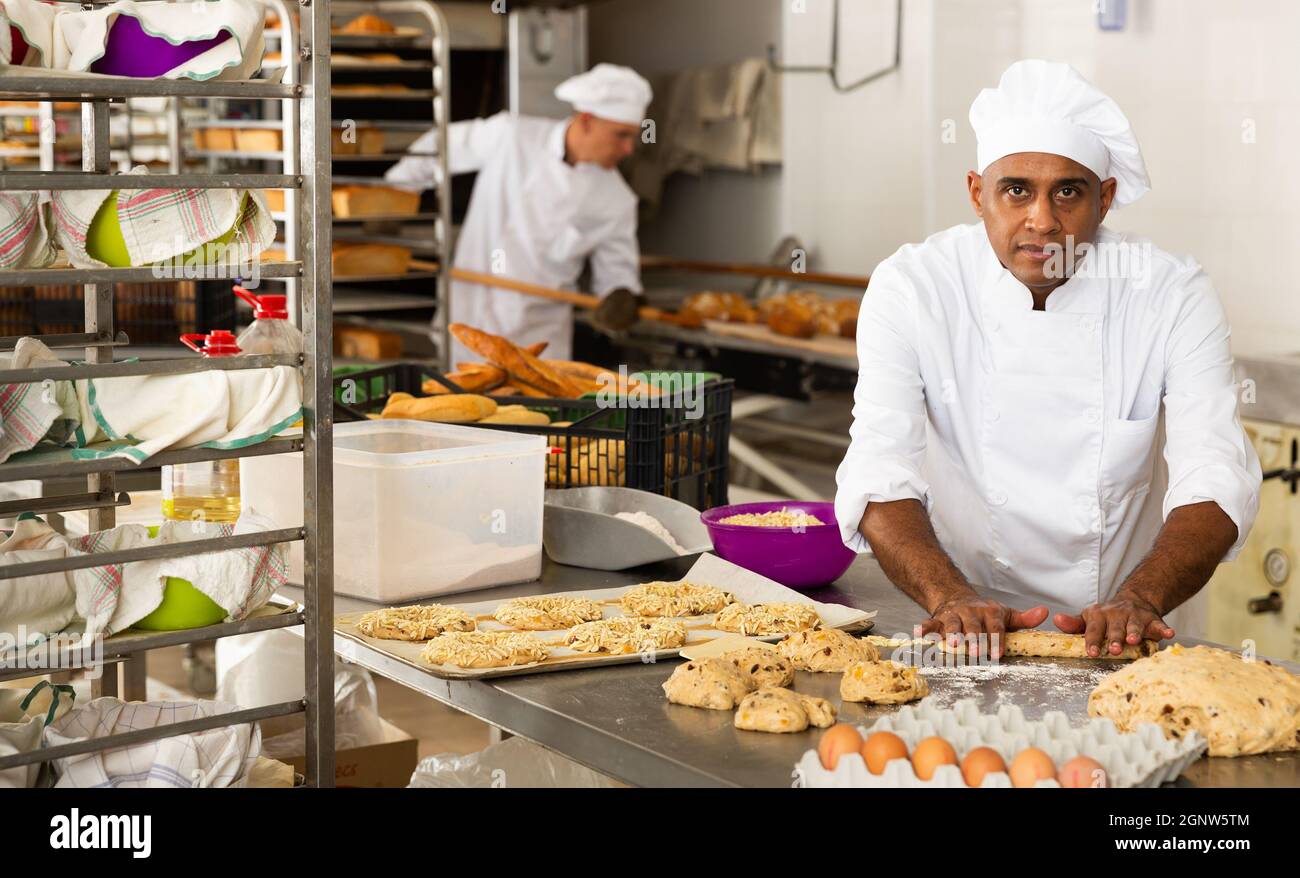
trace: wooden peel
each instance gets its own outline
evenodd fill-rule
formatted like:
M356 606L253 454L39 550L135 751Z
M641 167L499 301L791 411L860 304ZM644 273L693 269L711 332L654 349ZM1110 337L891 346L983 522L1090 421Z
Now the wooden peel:
M597 296L571 291L557 289L487 273L478 272L460 268L452 268L451 273L453 278L472 283L510 290L532 296L594 310L598 307L601 301ZM684 321L671 312L661 309L647 306L639 308L638 315L642 320L655 320L683 326Z
M811 284L842 286L864 289L869 285L869 276L861 276L813 272L796 272L775 266L679 259L665 256L646 255L641 257L641 270L667 269L720 274L738 274L747 276L777 278Z

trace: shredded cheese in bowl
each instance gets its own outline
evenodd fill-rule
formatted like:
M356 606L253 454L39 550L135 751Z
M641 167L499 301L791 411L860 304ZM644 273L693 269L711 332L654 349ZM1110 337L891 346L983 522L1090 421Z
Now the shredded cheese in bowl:
M720 519L717 524L777 528L794 528L818 526L825 524L815 516L803 510L784 508L780 510L761 513L740 513Z

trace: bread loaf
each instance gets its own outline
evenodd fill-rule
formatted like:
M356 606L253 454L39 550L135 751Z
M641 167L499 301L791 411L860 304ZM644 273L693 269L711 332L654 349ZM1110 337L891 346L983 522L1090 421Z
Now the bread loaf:
M395 245L365 243L335 242L331 254L333 275L337 277L372 275L400 275L406 273L411 259L411 251L407 248Z
M344 185L335 187L332 192L332 205L335 216L343 218L385 215L413 215L419 212L419 194L389 187L373 186Z
M397 31L393 24L377 15L367 13L359 16L349 22L340 29L343 34L392 34Z
M544 413L531 410L522 405L509 405L499 407L495 413L479 420L479 423L490 424L501 424L525 426L545 426L550 424L550 417Z
M384 419L408 419L447 423L471 423L493 415L497 410L497 402L489 397L472 394L454 394L417 398L404 393L395 393L390 396L382 414Z
M498 367L485 364L459 364L457 370L444 376L466 392L475 393L487 392L504 384L506 380L506 372ZM453 392L435 379L428 379L421 384L423 392L430 395L444 394Z
M693 294L687 298L679 310L679 316L688 321L697 321L711 320L727 322L754 323L759 318L756 310L739 294L732 292L705 291Z
M344 137L345 129L333 129L331 133L332 137L332 147L335 155L375 155L383 153L385 141L383 131L377 128L369 127L358 127L354 130L346 132L348 137Z
M278 152L283 149L282 132L276 129L242 128L235 128L234 133L235 148L240 151L247 152Z
M274 189L267 189L262 191L268 206L268 209L274 212L284 212L286 208L286 199L284 190Z
M210 127L198 130L202 135L202 149L214 151L233 151L235 147L235 129L231 128Z
M817 332L814 312L807 305L792 301L780 304L772 308L767 318L767 326L779 334L799 338L812 338Z
M369 327L351 326L335 323L333 349L336 356L349 359L372 360L387 360L398 359L402 352L402 339L399 334Z

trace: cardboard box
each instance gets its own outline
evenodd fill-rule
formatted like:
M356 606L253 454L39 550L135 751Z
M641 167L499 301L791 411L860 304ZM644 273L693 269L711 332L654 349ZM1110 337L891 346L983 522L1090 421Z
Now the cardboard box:
M335 787L376 788L406 788L418 762L418 741L381 718L385 739L382 743L336 752ZM297 773L306 774L306 756L296 756L285 760Z

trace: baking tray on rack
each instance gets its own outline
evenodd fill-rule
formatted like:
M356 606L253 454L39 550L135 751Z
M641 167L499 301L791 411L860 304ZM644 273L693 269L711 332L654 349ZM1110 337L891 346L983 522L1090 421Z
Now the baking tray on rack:
M419 656L426 643L379 639L363 635L356 626L363 613L345 613L335 617L335 634L362 644L441 679L482 679L627 664L676 657L682 650L736 634L711 627L713 614L694 617L677 617L687 628L687 640L682 648L658 650L651 657L641 652L626 654L600 654L580 653L556 644L562 641L567 630L525 632L537 637L552 647L552 654L542 662L509 667L472 669L426 663ZM807 604L815 607L825 625L856 633L871 630L875 613L835 604L817 602L800 593L706 552L699 558L682 581L715 586L731 593L742 603L781 602ZM459 608L475 616L479 630L515 631L495 621L491 615L504 600L469 602L431 598L417 603L439 603ZM551 595L590 599L603 604L605 619L623 616L617 599L632 586L564 592ZM753 639L775 642L786 635L747 635Z

